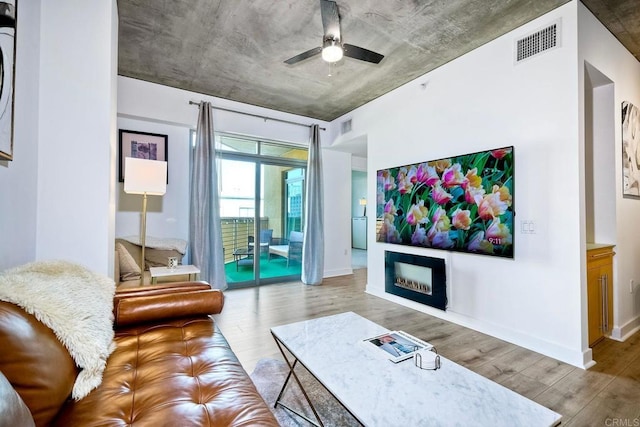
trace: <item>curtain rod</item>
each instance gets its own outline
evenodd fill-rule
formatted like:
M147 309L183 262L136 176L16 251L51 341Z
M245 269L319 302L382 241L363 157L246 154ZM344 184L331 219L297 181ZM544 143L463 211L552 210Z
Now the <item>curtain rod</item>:
M305 124L286 120L274 118L269 117L245 112L219 107L215 107L211 107L216 110L223 111L245 115L262 119L280 122L300 126L307 127L311 127L312 125ZM200 106L202 102L189 101L189 105L196 105ZM319 129L324 131L327 129L323 127L319 127Z

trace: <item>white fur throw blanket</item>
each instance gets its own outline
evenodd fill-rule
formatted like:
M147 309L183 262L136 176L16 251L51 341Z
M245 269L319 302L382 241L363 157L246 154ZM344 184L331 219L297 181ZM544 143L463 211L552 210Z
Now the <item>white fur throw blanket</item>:
M100 385L107 358L115 348L113 325L113 299L115 291L115 282L105 276L98 275L76 264L62 261L32 262L31 263L0 273L0 300L16 304L35 317L51 329L66 348L81 371L76 379L71 396L76 400L83 398L92 390Z

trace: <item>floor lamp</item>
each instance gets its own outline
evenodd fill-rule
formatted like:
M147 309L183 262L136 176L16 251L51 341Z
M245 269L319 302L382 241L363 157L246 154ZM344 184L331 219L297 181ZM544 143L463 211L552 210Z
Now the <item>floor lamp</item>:
M141 222L141 235L140 239L141 247L141 283L143 285L145 265L145 248L146 226L147 196L152 195L162 196L166 193L167 173L167 162L127 157L125 160L125 169L124 192L128 194L143 194L143 202Z
M360 199L359 202L360 205L363 206L363 216L366 216L366 209L367 201L364 197Z

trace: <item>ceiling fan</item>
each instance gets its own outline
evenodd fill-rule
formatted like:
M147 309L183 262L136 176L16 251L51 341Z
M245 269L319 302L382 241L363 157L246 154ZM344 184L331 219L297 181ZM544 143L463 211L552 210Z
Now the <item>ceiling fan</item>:
M360 60L377 64L384 58L384 55L356 46L348 44L342 42L340 27L340 19L338 7L335 1L329 0L320 0L322 21L324 30L323 42L321 47L317 47L297 55L285 61L286 64L292 65L321 53L323 60L330 63L334 63L340 60L344 56Z

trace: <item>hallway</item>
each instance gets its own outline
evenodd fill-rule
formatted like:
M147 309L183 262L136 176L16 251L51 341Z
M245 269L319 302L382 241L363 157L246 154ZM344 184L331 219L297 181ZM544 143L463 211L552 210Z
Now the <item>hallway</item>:
M354 270L358 269L367 268L367 251L365 250L352 248L352 269Z

